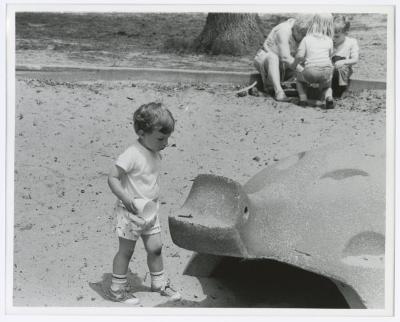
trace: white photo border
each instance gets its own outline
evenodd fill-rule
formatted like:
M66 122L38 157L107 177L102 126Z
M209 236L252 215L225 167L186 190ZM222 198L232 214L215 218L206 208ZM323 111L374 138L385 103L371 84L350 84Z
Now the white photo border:
M1 146L4 157L1 164L5 191L1 191L0 204L6 205L1 223L1 230L5 238L5 247L1 253L4 262L1 269L5 284L5 292L1 292L0 305L2 317L12 320L46 321L56 319L65 320L70 318L87 321L107 321L113 316L123 320L135 318L157 321L163 316L163 320L177 321L189 318L194 321L214 318L219 321L232 321L247 318L256 321L266 318L272 318L282 320L310 321L310 319L340 319L344 321L354 320L355 316L370 320L393 319L382 315L390 315L395 306L391 294L395 279L394 263L395 245L395 226L397 234L399 225L394 216L395 191L394 186L399 178L394 169L394 161L398 151L396 126L395 102L398 102L395 87L399 68L395 62L395 50L399 37L394 28L399 15L398 10L394 11L395 1L352 1L351 7L337 1L325 1L326 5L319 5L319 1L297 2L280 0L278 6L276 2L254 1L252 5L246 5L241 1L221 1L217 4L213 1L205 1L195 4L190 4L186 1L149 1L145 4L131 1L119 1L117 5L104 1L65 1L57 3L53 1L43 1L39 4L29 1L6 1L1 4L1 17L3 25L7 24L7 32L1 35L0 42L6 46L1 52L2 64L1 74L5 76L1 78L0 86L4 93L1 97L2 112L0 126L5 139ZM309 12L312 4L312 11L346 12L388 13L387 32L387 111L386 127L387 143L387 213L393 213L386 220L387 229L386 240L388 245L386 260L386 301L385 310L316 310L280 309L226 309L206 308L202 309L154 308L124 308L95 307L82 308L34 307L14 307L12 303L13 213L14 196L13 192L14 172L15 82L15 12L20 11L61 11L76 12L81 11L102 12L113 11L152 12L156 11L195 12L221 11L240 12L277 12Z

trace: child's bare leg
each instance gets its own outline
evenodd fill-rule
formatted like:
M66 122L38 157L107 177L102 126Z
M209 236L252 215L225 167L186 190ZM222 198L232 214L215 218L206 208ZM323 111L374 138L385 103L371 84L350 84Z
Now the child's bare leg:
M160 232L155 234L147 235L142 235L143 242L147 253L147 262L150 273L151 279L151 285L152 289L158 289L162 288L165 283L164 276L164 269L162 255L162 245L161 236Z
M296 84L297 89L299 96L299 98L300 102L307 103L307 98L306 89L304 87L304 83L300 82L302 81L297 81Z
M267 76L267 84L272 85L275 93L275 100L280 101L286 102L290 100L286 95L282 88L281 84L280 65L279 57L275 53L269 52L266 56L264 63L264 70L268 71Z
M134 251L136 241L130 240L123 238L119 237L119 248L117 253L114 258L113 263L113 273L112 277L111 286L110 285L111 290L116 292L121 290L126 289L127 285L128 285L127 280L127 274L129 263Z
M143 242L147 253L147 261L150 272L151 280L151 287L152 291L158 292L164 296L168 296L172 300L177 300L181 299L181 295L173 289L167 280L165 280L164 273L164 269L162 255L162 242L160 232L155 234L147 235L142 235Z
M322 98L325 102L325 108L330 109L334 108L334 102L332 96L332 85L333 69L329 68L323 76L324 82L322 82L320 86L322 87L323 85L322 94Z
M332 88L330 87L325 89L322 92L322 98L326 100L327 99L332 99Z
M330 109L334 108L334 102L332 96L332 88L330 87L323 89L322 94L322 99L324 99L325 103L325 108Z
M266 65L265 67L268 72L267 77L269 85L270 84L273 86L275 93L280 92L284 91L283 90L281 86L280 81L279 58L276 54L272 53L268 53L268 54L264 63Z
M158 272L163 271L164 267L163 268L162 249L162 242L160 232L155 234L147 235L142 235L143 242L147 253L147 262L150 272Z
M122 275L126 275L128 270L129 263L134 251L136 241L126 239L119 237L119 249L113 260L113 273L115 274Z

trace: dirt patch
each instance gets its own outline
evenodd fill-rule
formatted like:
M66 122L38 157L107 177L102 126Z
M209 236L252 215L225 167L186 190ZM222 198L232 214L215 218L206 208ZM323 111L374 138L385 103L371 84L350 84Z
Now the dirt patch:
M385 140L385 91L367 91L349 94L334 110L324 111L312 108L302 108L290 103L278 103L267 97L236 97L231 86L180 84L165 84L142 82L70 82L40 81L32 79L16 81L15 140L14 286L14 305L21 306L120 306L102 298L101 287L109 282L113 258L117 245L117 239L113 231L112 206L115 199L108 187L106 177L114 158L129 145L135 137L130 116L139 105L153 100L160 101L170 108L177 121L176 129L171 138L170 147L163 151L163 168L161 178L161 220L163 231L165 265L172 282L185 298L177 304L167 302L164 298L149 292L149 279L143 245L139 241L131 264L130 282L145 306L232 307L253 304L240 302L235 289L229 288L217 278L197 278L181 274L192 253L172 244L168 229L167 217L179 209L188 195L193 179L200 173L223 175L243 184L258 171L284 157L330 143L357 137L366 141L376 139ZM283 293L279 303L264 301L262 307L295 307L304 302L301 294L289 289Z

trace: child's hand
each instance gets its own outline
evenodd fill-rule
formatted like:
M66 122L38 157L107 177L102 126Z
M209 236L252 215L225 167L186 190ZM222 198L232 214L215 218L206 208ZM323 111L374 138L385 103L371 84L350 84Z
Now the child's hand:
M148 228L152 227L155 223L157 219L157 216L154 216L153 218L147 221L146 222L146 228Z
M296 66L296 72L301 73L304 71L304 67L303 66L299 64L299 65Z
M131 213L137 215L138 213L138 211L135 205L133 200L132 199L129 199L125 200L121 200L126 209Z
M130 214L129 217L130 220L137 225L140 229L144 229L147 225L147 224L146 220L141 217L134 214Z
M334 63L335 68L340 68L344 66L345 64L345 60L339 60L335 62L335 65Z

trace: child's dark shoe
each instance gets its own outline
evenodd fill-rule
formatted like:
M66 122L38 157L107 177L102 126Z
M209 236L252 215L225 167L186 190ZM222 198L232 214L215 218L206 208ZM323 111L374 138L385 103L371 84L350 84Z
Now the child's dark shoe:
M334 105L334 100L331 98L327 98L325 102L325 104L324 108L327 109L333 109L335 104Z
M133 294L129 293L125 287L117 290L113 290L110 288L106 290L105 294L108 299L115 302L118 302L130 305L139 305L140 303L139 299L134 296Z
M306 107L307 105L307 101L303 100L300 100L298 103L298 105L302 107Z
M177 291L172 288L168 279L167 281L162 287L158 288L156 288L152 286L151 289L152 292L158 292L160 295L169 297L171 300L175 301L179 301L181 298L181 294Z

